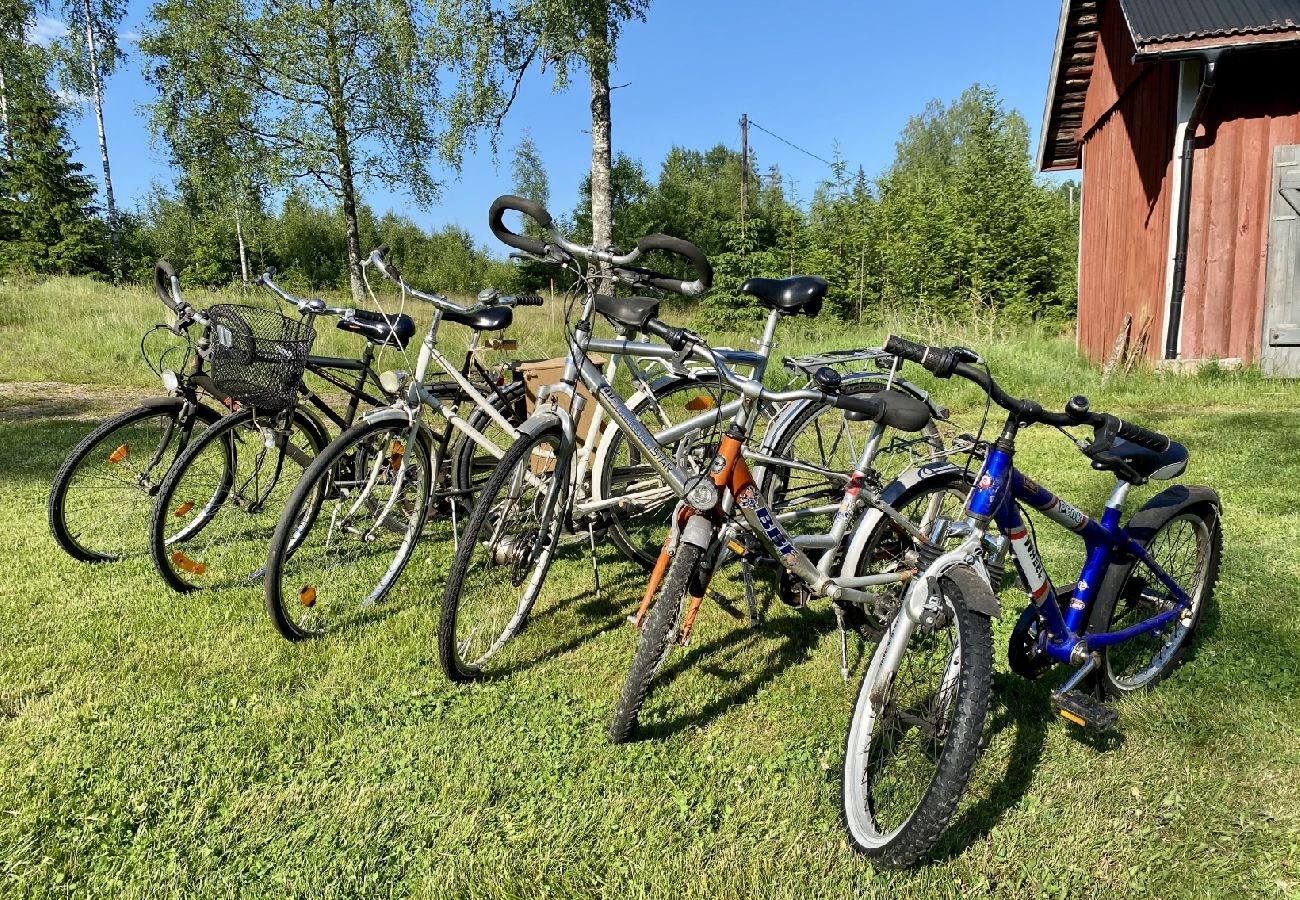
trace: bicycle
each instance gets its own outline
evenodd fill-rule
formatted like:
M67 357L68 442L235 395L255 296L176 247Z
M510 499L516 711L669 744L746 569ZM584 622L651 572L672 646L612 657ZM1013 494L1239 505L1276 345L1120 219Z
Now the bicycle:
M411 317L326 305L322 300L294 298L274 283L275 267L270 267L254 282L301 315L298 321L270 309L219 304L204 313L211 337L203 351L214 385L231 398L232 413L206 431L180 454L160 485L150 518L149 549L156 571L169 587L180 593L252 580L260 575L270 527L288 491L330 440L328 427L314 411L341 430L350 427L362 403L375 408L392 400L373 367L377 353L386 347L404 349L416 329ZM311 355L315 321L323 316L336 317L336 329L365 338L360 358ZM303 379L307 372L346 395L346 406L339 412Z
M652 298L619 298L612 317L647 334L670 339L666 345L593 339L590 323L604 301L589 278L580 316L573 328L565 371L547 406L531 417L483 490L463 537L448 579L439 626L439 658L452 680L471 680L520 631L540 593L566 522L582 514L581 502L568 502L577 482L571 462L576 441L574 420L586 403L580 384L607 414L645 473L637 484L666 511L681 498L700 498L696 486L715 491L708 474L713 442L702 442L727 420L737 422L747 438L764 410L789 401L768 428L762 446L749 452L760 467L783 467L838 480L856 498L872 495L862 489L884 429L874 429L856 475L843 475L776 455L777 449L789 447L808 420L805 403L835 406L871 416L891 404L891 425L915 433L930 427L932 410L924 401L897 390L875 394L829 393L813 388L784 392L763 390L760 380L782 316L817 313L827 284L821 279L802 276L783 280L751 279L743 288L768 305L769 314L757 356L713 349L688 332L666 326L658 317L658 302ZM533 257L577 270L579 260L609 266L618 280L694 297L711 283L711 269L705 256L690 243L658 234L642 238L634 251L624 254L579 246L560 235L544 208L516 197L500 197L493 205L489 223L499 239ZM664 360L679 369L692 357L703 362L738 399L712 405L693 419L654 433L630 410L590 358L591 353L631 353ZM696 278L689 282L633 265L652 250L674 254L692 265ZM827 513L826 505L812 492L808 502L795 502L775 516L765 507L767 521L778 531L781 523ZM510 232L501 222L507 208L529 215L548 231L546 243ZM750 565L757 553L728 549L725 540L718 548L744 561L751 622L755 616ZM700 436L686 454L671 442L690 429ZM651 583L662 579L666 565L661 539ZM728 367L741 359L753 365L753 378L740 377ZM767 545L773 559L783 559L793 548L786 542ZM838 388L845 381L827 366L817 375ZM847 519L836 518L837 544L847 527ZM504 575L505 584L489 583Z
M891 336L884 348L945 378L956 375L974 382L1008 415L1000 437L986 448L982 468L968 495L962 518L938 517L922 547L921 569L875 650L857 697L846 738L842 790L844 821L855 848L885 867L909 867L930 851L944 831L977 761L991 691L992 645L990 618L1000 615L995 592L1008 551L1031 601L1017 621L1007 650L1012 670L1033 679L1059 664L1076 670L1052 695L1053 709L1068 722L1100 732L1115 726L1117 712L1102 701L1152 687L1176 668L1214 592L1222 541L1220 497L1209 487L1178 485L1165 489L1119 525L1131 487L1178 477L1188 466L1188 450L1165 436L1092 409L1084 396L1072 397L1062 413L1045 411L1036 401L1012 398L998 385L976 354L963 348L929 347ZM1114 473L1117 482L1099 519L1093 519L1013 467L1018 431L1042 422L1066 433L1097 470ZM1047 573L1020 505L1031 506L1084 542L1087 555L1078 582L1057 592ZM1093 441L1076 440L1066 428L1091 425Z
M204 327L204 317L183 300L179 279L170 263L161 259L155 264L154 287L161 302L177 317L173 325L156 324L141 339L141 354L162 383L166 394L141 401L140 405L105 421L74 446L53 477L46 515L52 535L63 550L78 561L95 563L115 561L147 550L148 525L158 487L175 460L197 434L221 419L226 410L204 404L205 397L224 404L229 398L213 384L195 347L205 347L206 333L196 341L190 331L196 324ZM162 329L185 341L181 361L175 368L164 368L171 347L155 363L144 347L150 335Z

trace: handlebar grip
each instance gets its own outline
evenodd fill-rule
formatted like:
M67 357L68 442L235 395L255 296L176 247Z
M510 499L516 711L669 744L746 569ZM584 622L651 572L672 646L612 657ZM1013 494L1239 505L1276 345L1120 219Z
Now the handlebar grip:
M940 378L947 378L954 374L963 359L956 349L922 345L891 334L884 346L884 350L893 355L919 364Z
M1122 438L1136 444L1161 453L1170 446L1170 439L1159 433L1131 423L1121 419L1116 419L1118 426L1116 433Z
M863 415L873 421L878 421L884 412L884 403L873 394L836 394L833 403L835 408Z
M371 257L390 278L400 283L404 280L400 272L387 258L390 251L389 244L382 244L371 253Z
M713 269L707 257L700 248L685 240L662 234L652 234L638 239L637 248L643 253L660 251L679 256L690 262L695 271L699 288L695 289L694 285L680 280L652 273L649 282L654 286L691 296L707 291L712 285L713 277Z
M670 326L657 318L651 318L646 321L644 328L645 333L662 340L675 351L680 351L687 345L687 330Z
M515 295L514 300L514 306L543 306L543 298L535 294Z
M158 260L155 265L154 274L154 285L159 298L167 307L175 312L179 312L178 306L171 292L172 279L177 276L174 268L167 260Z
M512 195L499 196L492 204L489 213L489 226L495 237L507 245L536 256L546 255L546 246L544 242L512 232L503 222L504 213L509 210L517 211L532 218L548 231L552 226L552 217L540 204Z

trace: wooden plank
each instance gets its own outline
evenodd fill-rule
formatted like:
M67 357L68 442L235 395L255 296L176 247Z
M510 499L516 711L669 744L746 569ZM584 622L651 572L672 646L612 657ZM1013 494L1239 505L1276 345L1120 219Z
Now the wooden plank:
M1100 386L1104 389L1126 353L1131 326L1132 318L1130 314L1125 313L1120 330L1116 337L1108 360L1103 370Z

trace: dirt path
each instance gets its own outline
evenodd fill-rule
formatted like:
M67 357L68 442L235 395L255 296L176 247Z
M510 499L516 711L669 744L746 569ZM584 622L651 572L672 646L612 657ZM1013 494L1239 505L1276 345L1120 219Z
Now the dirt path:
M38 418L95 421L134 405L144 398L161 394L161 388L66 384L61 382L0 382L0 421L13 420L28 420Z

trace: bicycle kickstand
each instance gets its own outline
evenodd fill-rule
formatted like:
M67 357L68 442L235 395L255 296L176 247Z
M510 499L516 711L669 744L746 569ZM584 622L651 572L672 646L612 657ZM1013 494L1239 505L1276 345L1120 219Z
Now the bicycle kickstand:
M749 617L749 624L751 629L758 629L760 624L758 618L756 596L753 577L752 566L747 559L742 559L741 564L744 587Z
M838 605L833 605L839 634L841 661L841 673L844 683L848 685L849 677L849 672L847 656L847 626L842 608Z
M594 520L589 520L587 528L589 537L589 542L592 566L595 585L595 598L601 599L601 583L596 552L596 542L594 532Z

